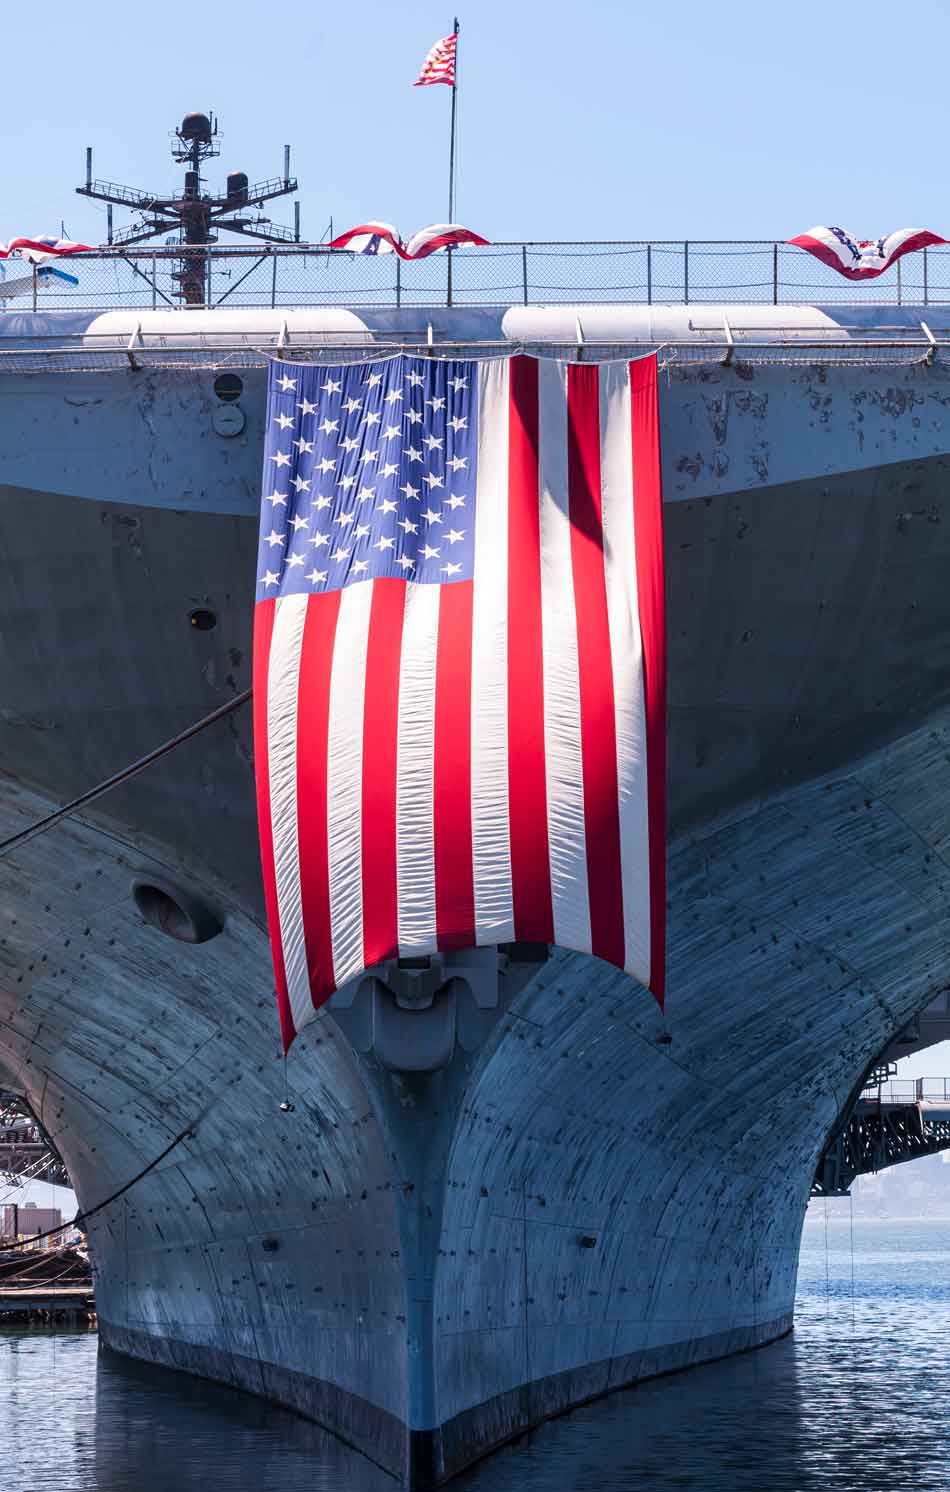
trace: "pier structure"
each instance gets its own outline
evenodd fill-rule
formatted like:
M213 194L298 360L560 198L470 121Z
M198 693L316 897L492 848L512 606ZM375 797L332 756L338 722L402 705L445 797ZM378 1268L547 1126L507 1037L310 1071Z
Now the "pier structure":
M101 1335L113 1348L275 1399L319 1420L417 1487L435 1485L540 1419L626 1383L771 1341L791 1327L801 1224L822 1158L852 1115L869 1071L945 1029L950 895L950 308L933 304L937 258L928 267L927 302L878 303L734 304L677 304L535 303L519 294L483 305L424 301L241 305L234 296L211 310L64 307L0 315L0 525L9 583L0 593L4 713L0 714L0 1083L24 1096L67 1166L88 1221ZM396 347L430 355L516 351L585 360L659 352L669 656L669 994L666 1014L619 970L552 946L461 951L429 963L426 1000L406 1000L399 969L376 968L303 1032L282 1064L260 882L247 696L267 360L364 358Z

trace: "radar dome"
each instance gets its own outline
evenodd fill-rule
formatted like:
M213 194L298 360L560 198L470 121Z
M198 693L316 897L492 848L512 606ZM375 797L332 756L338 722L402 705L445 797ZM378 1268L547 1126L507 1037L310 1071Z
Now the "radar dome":
M207 144L212 138L212 126L208 116L200 112L193 112L185 115L179 131L180 137L185 141L196 141Z

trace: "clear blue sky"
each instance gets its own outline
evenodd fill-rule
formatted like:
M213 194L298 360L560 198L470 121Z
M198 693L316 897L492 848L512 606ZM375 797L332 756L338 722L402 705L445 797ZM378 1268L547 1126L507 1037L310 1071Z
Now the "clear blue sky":
M913 225L950 233L947 176L947 108L938 68L950 45L950 6L919 0L906 12L883 0L864 0L858 8L805 0L786 8L749 0L681 0L649 7L616 1L462 0L460 65L460 173L457 218L492 238L785 237L822 221L840 224L866 237ZM181 182L168 154L168 131L187 109L214 107L220 115L225 150L213 170L245 169L252 181L280 172L284 141L293 143L305 234L317 239L331 215L338 230L372 215L393 222L404 234L444 216L448 88L411 88L428 45L451 28L452 4L413 0L324 5L300 0L231 0L225 5L148 7L98 0L88 6L6 7L4 19L4 199L0 238L67 227L73 237L104 238L104 215L72 193L84 173L84 146L93 144L97 175L159 191Z

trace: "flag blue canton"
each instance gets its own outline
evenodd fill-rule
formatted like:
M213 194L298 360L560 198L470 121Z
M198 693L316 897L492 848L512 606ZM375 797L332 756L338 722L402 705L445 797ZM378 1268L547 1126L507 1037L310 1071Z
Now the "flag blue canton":
M270 370L256 599L338 590L354 583L389 576L416 583L440 584L473 579L478 365L472 361L399 357L332 367L276 362Z

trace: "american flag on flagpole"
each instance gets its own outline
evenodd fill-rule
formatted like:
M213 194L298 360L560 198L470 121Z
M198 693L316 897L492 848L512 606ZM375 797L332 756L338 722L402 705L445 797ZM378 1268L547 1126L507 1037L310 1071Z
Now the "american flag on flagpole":
M665 686L663 573L656 358L589 366L535 359L445 360L400 356L341 366L274 364L270 376L254 646L255 752L263 871L284 1047L338 987L388 958L524 940L592 953L622 968L663 998L665 926Z
M454 33L437 41L430 49L426 56L419 76L414 86L421 86L439 83L444 83L454 87L456 80L455 74L458 33Z

